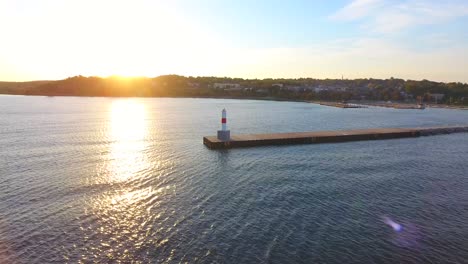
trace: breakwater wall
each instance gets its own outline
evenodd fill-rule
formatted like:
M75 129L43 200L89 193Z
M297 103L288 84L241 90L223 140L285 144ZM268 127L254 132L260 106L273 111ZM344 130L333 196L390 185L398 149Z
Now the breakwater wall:
M246 134L232 135L229 140L221 140L214 136L207 136L203 138L204 145L211 149L224 149L246 147L277 145L310 144L348 142L352 141L373 140L378 140L427 136L456 133L468 132L468 125L464 126L437 127L421 128L381 128L353 130L327 131L302 132L292 133L255 134Z

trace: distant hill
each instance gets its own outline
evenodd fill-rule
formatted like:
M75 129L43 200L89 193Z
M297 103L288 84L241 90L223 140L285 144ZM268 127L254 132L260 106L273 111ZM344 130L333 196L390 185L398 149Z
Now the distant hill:
M77 76L55 81L11 82L0 82L0 94L61 96L93 96L116 97L199 97L222 98L257 98L281 100L319 100L336 101L359 100L382 101L403 101L414 102L418 99L427 102L433 102L449 104L468 105L468 83L449 83L435 82L426 80L418 81L393 78L387 79L317 79L309 78L287 79L248 79L221 77L188 77L176 75L165 75L152 78L143 77L125 78L115 76L106 78Z
M42 85L50 83L55 81L39 81L19 82L1 82L0 80L0 94L24 94L32 89L34 89L39 86Z

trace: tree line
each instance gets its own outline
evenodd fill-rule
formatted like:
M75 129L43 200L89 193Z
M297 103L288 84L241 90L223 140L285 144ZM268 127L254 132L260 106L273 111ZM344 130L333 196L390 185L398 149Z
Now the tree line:
M418 97L430 102L432 94L444 94L443 99L438 103L468 105L468 83L446 83L424 80L420 81L391 78L387 79L356 79L352 80L300 78L296 79L248 79L221 77L188 77L176 75L165 75L153 78L140 77L128 78L113 76L107 78L76 76L62 80L20 83L0 83L0 93L13 94L59 96L99 96L122 97L211 97L248 98L263 98L283 100L322 100L339 101L348 100L415 101ZM236 86L224 88L215 87L216 83L238 84Z

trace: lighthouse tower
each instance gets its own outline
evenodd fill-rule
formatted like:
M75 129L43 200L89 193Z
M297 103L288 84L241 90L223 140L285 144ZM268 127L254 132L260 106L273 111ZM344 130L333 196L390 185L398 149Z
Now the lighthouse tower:
M227 128L227 118L226 111L224 108L222 111L222 115L221 122L222 126L221 130L218 130L217 133L217 138L220 140L225 141L229 141L230 139L230 132Z

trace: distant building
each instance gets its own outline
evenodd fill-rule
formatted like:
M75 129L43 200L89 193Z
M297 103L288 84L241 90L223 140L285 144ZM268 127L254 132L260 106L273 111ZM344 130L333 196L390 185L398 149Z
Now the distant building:
M328 87L322 86L324 85L320 85L318 86L313 89L315 93L319 93L323 91L327 91L329 90Z
M198 83L193 82L189 82L186 84L190 87L195 88L199 88L200 86L200 84Z
M400 91L400 94L399 92L401 98L406 99L408 98L408 94L406 92L402 91Z
M336 90L344 92L347 91L347 87L345 86L338 86L337 85Z
M299 86L286 86L285 89L289 91L300 92L302 92L306 90L303 87Z
M283 88L284 84L280 83L276 83L271 85L273 86L271 87L276 87Z
M233 92L237 91L241 91L244 89L240 87L234 87L232 88L224 88L224 91L229 91Z
M320 85L313 88L314 92L318 93L324 91L339 91L343 92L347 90L347 88L346 86L336 85Z
M234 83L215 83L213 87L217 89L236 88L240 88L240 84Z
M439 102L439 101L443 100L443 99L445 96L445 94L441 94L433 93L435 94L431 94L429 95L431 99L435 101L435 103Z

